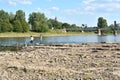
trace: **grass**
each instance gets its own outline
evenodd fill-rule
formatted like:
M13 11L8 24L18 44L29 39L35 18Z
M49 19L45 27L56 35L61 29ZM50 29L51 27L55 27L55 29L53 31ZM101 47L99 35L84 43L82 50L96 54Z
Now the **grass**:
M0 51L18 51L22 49L22 46L0 46Z
M32 35L33 36L37 36L41 34L39 33L31 32L23 33L19 33L11 32L7 32L5 33L0 33L0 37L28 37Z
M68 36L81 35L95 35L95 33L91 32L86 32L88 33L83 32L85 33L77 32L63 32L59 30L54 30L52 31L51 31L44 33L28 32L26 33L18 33L12 32L0 33L0 37L30 37L31 35L35 37L41 36L39 35L42 34L44 36Z

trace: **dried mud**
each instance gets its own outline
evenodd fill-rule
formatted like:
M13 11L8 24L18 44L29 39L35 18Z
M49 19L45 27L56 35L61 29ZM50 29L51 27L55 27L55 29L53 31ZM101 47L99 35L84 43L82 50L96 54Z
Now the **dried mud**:
M22 48L20 51L0 51L0 80L120 80L120 43L89 43L85 44L75 44L67 45L69 44L59 45L48 45L30 46Z

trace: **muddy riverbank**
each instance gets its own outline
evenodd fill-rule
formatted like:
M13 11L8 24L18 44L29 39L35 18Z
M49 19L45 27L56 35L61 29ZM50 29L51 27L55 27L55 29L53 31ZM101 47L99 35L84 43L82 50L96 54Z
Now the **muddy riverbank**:
M75 44L67 45L69 44L59 45L48 45L32 46L24 47L19 50L15 51L0 51L0 80L120 80L120 43L89 43L85 44Z

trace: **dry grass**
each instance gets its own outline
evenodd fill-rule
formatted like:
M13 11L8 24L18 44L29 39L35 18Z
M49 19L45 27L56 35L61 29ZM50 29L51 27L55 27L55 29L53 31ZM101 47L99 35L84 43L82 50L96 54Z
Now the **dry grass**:
M82 35L95 35L97 34L90 32L92 33L87 33L73 32L66 32L68 33L62 32L54 32L40 33L31 32L23 33L19 33L11 32L7 32L5 33L0 33L0 37L28 37L32 35L32 36L36 37L41 35L42 34L44 36L69 36Z
M88 44L84 44L58 45L48 45L32 46L24 47L22 50L18 51L0 51L0 80L20 80L18 79L25 80L70 80L120 80L120 43L86 43Z
M11 32L7 32L5 33L0 33L0 37L27 37L32 36L30 35L37 36L41 34L39 33L30 32L24 33L19 33Z

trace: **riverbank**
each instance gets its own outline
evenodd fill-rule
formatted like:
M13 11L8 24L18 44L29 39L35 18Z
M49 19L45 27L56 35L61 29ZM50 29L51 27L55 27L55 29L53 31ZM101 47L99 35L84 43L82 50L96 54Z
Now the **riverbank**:
M40 33L31 32L23 33L19 33L11 32L8 32L4 33L0 33L0 37L30 37L31 35L35 37L39 37L42 33L43 36L67 36L80 35L96 35L96 34L91 32L87 33L75 32L54 32Z
M68 45L70 44L58 45L46 45L32 46L24 47L17 51L0 51L0 80L20 80L18 79L25 80L120 80L120 43L88 43L84 44L74 44Z

